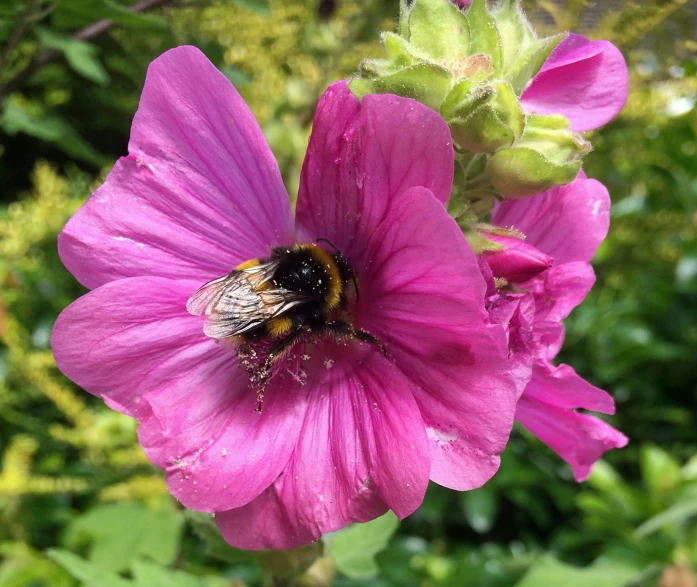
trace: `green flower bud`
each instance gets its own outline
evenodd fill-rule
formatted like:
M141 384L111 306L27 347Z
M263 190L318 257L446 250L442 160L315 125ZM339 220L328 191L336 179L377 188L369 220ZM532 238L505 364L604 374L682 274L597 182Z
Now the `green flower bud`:
M512 145L514 141L521 137L525 126L525 115L510 84L506 82L496 81L482 86L463 78L454 86L445 99L441 107L441 114L449 124L454 141L458 147L477 153L490 153Z
M527 19L517 0L503 0L496 6L491 15L500 34L502 52L501 75L509 81L518 95L522 93L528 83L539 71L546 59L558 44L566 37L568 33L561 33L550 37L538 38L532 26Z
M488 175L497 192L507 197L524 197L540 193L553 187L570 183L580 171L582 157L590 151L591 145L580 134L571 132L568 128L570 123L562 115L553 116L529 116L523 135L512 147L499 150L488 160Z

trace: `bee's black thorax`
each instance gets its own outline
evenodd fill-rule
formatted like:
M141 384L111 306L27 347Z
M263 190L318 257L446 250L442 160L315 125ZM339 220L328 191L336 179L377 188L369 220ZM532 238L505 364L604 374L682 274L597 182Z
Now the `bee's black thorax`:
M311 255L307 250L279 248L273 250L271 259L280 259L281 262L273 277L272 282L275 286L314 297L321 301L326 295L330 286L330 275L326 267L316 258Z

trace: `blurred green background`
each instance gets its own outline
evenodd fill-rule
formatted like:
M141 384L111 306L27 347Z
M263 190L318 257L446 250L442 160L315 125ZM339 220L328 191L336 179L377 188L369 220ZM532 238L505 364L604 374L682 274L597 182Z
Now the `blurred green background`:
M394 29L398 0L61 0L0 0L0 544L0 587L166 587L286 585L324 552L294 584L350 586L613 587L630 586L697 587L697 107L697 9L687 0L608 2L585 0L523 2L541 32L569 29L616 43L627 57L631 79L629 103L618 119L591 136L595 150L587 157L586 172L608 185L613 200L612 227L594 262L599 281L587 299L570 317L562 359L595 384L612 392L619 406L612 422L632 439L627 449L609 453L585 484L574 484L569 468L547 448L521 430L515 430L498 475L481 490L458 494L432 485L421 508L400 525L390 516L334 534L320 546L288 554L252 554L231 549L218 538L211 517L184 511L168 496L162 474L148 463L136 442L135 423L75 387L56 370L49 347L50 330L59 311L84 292L57 259L56 235L125 149L148 63L167 48L186 43L198 45L234 83L257 116L278 159L290 194L295 192L316 101L330 81L351 75L361 58L381 55L377 31Z

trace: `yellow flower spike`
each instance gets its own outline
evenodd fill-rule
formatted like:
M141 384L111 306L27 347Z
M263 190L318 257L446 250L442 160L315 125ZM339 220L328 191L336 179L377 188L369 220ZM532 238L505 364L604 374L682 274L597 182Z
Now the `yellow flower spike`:
M102 501L111 502L139 500L147 500L169 495L165 481L163 477L159 475L139 475L125 482L110 486L104 489L100 492L99 497Z

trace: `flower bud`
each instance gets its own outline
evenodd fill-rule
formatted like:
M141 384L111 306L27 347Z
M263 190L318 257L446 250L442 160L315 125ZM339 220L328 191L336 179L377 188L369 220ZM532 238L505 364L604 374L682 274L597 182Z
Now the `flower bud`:
M511 146L515 140L521 137L525 126L525 115L510 84L498 81L482 85L463 78L449 92L441 108L441 114L449 125L454 141L460 148L477 153L491 153L503 147Z
M545 116L528 116L523 136L512 147L501 149L489 158L488 165L489 178L497 192L507 197L525 197L543 192L553 187L570 183L580 171L582 157L590 151L591 145L579 134L569 130L569 122L561 115Z
M484 237L503 247L497 250L484 251L481 256L487 263L491 270L494 277L505 279L507 283L515 284L529 280L552 266L554 260L533 246L527 244L519 238L484 232Z

